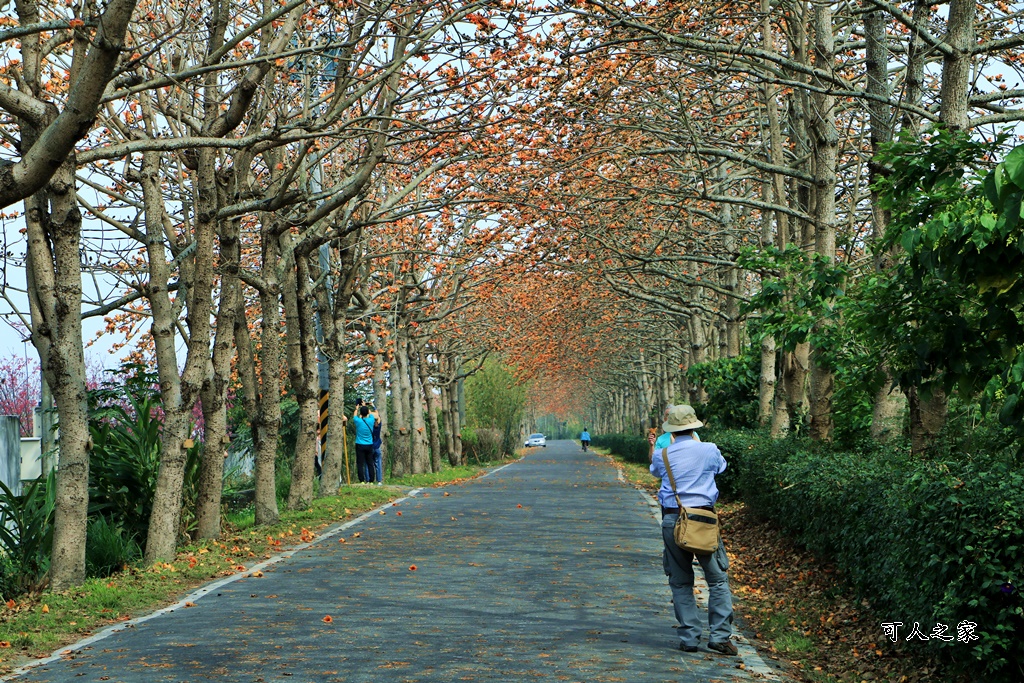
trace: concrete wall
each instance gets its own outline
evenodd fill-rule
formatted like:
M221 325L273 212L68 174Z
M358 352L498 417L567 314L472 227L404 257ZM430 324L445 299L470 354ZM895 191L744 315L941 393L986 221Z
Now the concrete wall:
M28 481L33 480L41 476L42 471L41 454L41 439L38 437L21 437L21 456L20 477L22 481Z
M16 416L5 415L0 417L0 479L16 496L21 494L21 455L20 432L20 419Z

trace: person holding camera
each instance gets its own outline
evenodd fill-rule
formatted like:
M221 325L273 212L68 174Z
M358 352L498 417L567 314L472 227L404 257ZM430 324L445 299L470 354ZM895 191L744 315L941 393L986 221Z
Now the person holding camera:
M664 431L671 434L671 443L664 449L654 450L655 433L648 435L652 446L650 472L662 480L658 495L662 511L663 563L672 593L675 615L679 622L679 650L695 653L703 631L695 600L693 558L697 558L709 587L708 618L710 631L708 648L720 654L734 656L739 652L731 641L733 617L732 598L727 576L728 558L720 537L715 552L705 555L691 553L679 547L674 537L674 529L683 507L713 511L719 494L714 477L726 470L726 462L715 444L694 439L694 430L703 426L690 405L676 405L669 409L662 427ZM664 462L667 458L671 473Z
M361 399L357 399L353 422L355 427L356 436L355 441L357 476L360 483L368 483L373 481L374 475L374 461L373 434L375 425L379 418L377 411L371 411L369 406L365 404Z

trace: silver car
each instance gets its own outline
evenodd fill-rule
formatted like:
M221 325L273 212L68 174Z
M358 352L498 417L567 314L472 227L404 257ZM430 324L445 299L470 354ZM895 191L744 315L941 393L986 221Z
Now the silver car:
M536 433L530 435L524 445L527 447L546 447L546 440L545 436L541 433Z

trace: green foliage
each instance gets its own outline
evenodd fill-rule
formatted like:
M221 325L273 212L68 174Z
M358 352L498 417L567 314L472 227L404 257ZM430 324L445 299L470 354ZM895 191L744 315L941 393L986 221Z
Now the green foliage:
M789 245L784 251L773 247L743 249L737 261L743 268L762 274L761 289L740 308L745 313L756 311L760 314L757 339L767 335L773 336L780 350L791 351L800 343L809 342L826 355L834 353L841 337L836 334L835 325L839 318L839 306L844 296L850 269L846 264L834 262L820 255L807 253L795 245Z
M277 459L278 469L282 466L289 468L291 461L295 454L299 427L299 404L290 394L280 403L281 413L281 425L279 431L279 441Z
M142 553L139 544L118 525L113 524L105 517L101 515L89 521L87 528L86 555L86 569L89 577L107 577L141 558Z
M940 382L948 393L957 385L967 396L985 388L983 407L998 406L999 419L1024 433L1024 403L1021 399L1024 376L1024 224L1021 220L1021 199L1024 194L1024 146L1014 149L993 169L991 160L1004 138L988 144L971 138L968 134L939 130L922 142L908 137L890 145L882 158L891 171L875 185L883 204L893 215L881 248L900 252L902 257L886 278L876 281L865 328L876 330L875 342L892 361L893 370L904 385Z
M519 426L526 403L527 391L525 385L517 381L509 368L497 362L488 360L479 371L466 379L465 386L467 401L467 422L471 427L496 429L502 433L501 451L505 454L512 454L519 445Z
M504 449L505 438L503 433L497 429L464 427L462 431L462 438L463 450L467 463L471 460L480 463L498 460L509 452Z
M89 425L93 446L90 457L90 512L93 516L104 515L116 520L131 537L143 540L146 536L153 497L155 492L161 446L159 439L160 424L154 415L157 405L155 398L130 392L124 395L128 405L112 405L96 411Z
M760 359L748 349L746 353L734 358L725 358L691 366L687 373L688 380L703 386L708 395L708 399L701 411L719 425L732 428L753 427L757 425L757 416L760 364Z
M602 435L592 435L591 445L598 448L604 448L628 461L643 465L649 465L650 444L646 439L632 434L600 434Z
M935 624L944 623L954 632L961 621L975 622L980 640L972 643L932 641L913 645L932 648L962 669L972 671L991 683L1009 683L1021 680L1024 643L1018 636L1024 620L1020 586L1024 580L1024 473L1003 454L986 454L940 461L911 459L907 453L891 447L838 452L801 439L774 441L765 435L743 432L717 432L705 435L720 447L730 466L717 480L724 493L738 493L758 514L771 519L812 551L833 559L851 586L891 621L903 621L907 630L917 621L930 633Z
M0 549L4 557L0 572L4 597L9 597L13 594L38 589L45 581L50 564L55 504L56 474L52 471L46 479L37 479L27 484L21 495L15 495L4 483L0 481Z
M142 544L146 537L159 468L161 448L162 409L153 376L143 372L128 373L126 369L121 370L122 381L109 382L90 393L90 433L93 443L90 459L89 483L90 495L90 516L104 515L130 538ZM194 526L193 514L198 488L200 447L197 443L187 451L181 529L184 534Z

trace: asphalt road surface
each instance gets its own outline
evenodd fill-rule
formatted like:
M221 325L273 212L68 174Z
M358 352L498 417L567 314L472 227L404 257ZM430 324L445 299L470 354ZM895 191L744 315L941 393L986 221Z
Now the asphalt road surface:
M23 672L18 680L48 682L193 682L214 680L240 683L529 681L602 682L672 681L685 682L765 680L766 669L751 647L741 643L741 658L722 657L705 649L693 654L678 652L670 592L662 569L660 529L647 496L622 483L610 462L567 441L555 441L480 479L444 488L421 490L268 567L261 578L244 578L208 588L191 607L174 609L79 646L79 650Z

